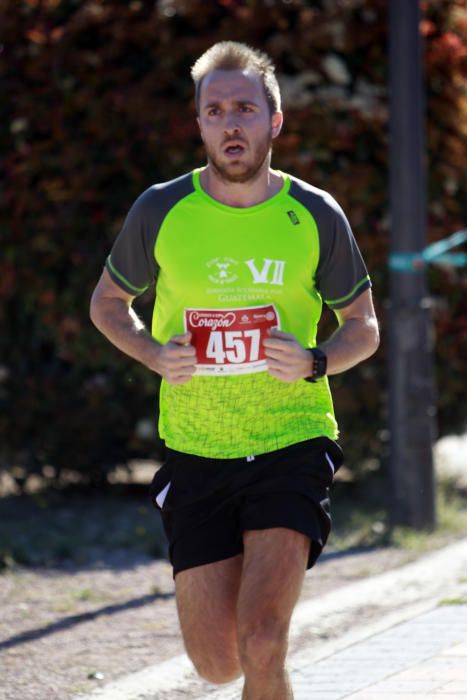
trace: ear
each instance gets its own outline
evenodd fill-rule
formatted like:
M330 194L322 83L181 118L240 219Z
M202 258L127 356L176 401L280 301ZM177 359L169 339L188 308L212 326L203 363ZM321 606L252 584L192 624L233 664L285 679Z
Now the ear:
M280 111L278 111L273 114L271 118L272 134L272 138L276 138L280 133L283 123L283 113Z

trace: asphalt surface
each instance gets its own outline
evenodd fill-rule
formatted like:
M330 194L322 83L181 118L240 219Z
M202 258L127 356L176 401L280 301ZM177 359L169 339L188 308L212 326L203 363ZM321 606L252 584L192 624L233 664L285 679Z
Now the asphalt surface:
M296 700L412 700L446 698L450 700L467 700L467 538L405 566L349 585L298 605L292 621L289 663ZM86 696L87 700L238 700L241 695L241 682L219 687L202 682L195 674L187 657L183 655L121 679Z

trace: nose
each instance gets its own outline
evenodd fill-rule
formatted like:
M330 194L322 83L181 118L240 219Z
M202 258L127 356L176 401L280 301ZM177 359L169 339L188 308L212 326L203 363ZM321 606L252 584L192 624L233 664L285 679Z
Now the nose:
M224 127L224 131L227 133L239 133L239 128L237 118L237 114L234 112L228 112L225 114Z

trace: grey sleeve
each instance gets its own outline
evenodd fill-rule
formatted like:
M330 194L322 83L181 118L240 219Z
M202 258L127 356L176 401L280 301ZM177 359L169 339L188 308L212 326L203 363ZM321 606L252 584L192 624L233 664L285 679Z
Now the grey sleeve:
M328 211L322 214L318 223L320 246L320 256L315 280L324 302L332 309L342 308L350 304L363 292L371 287L371 282L364 262L348 221L344 213L337 203L330 198Z
M290 194L306 208L316 224L319 238L319 260L315 275L315 284L326 304L333 309L343 308L351 303L365 290L371 288L371 282L363 259L354 237L349 223L343 211L334 198L328 193L296 178L292 178Z
M113 281L129 294L137 296L143 293L155 280L157 273L157 266L154 254L155 243L158 231L157 218L154 214L157 209L157 195L153 188L148 188L134 203L129 212L107 259L105 265Z
M158 270L158 265L155 256L155 246L158 235L165 218L170 210L179 202L195 190L191 172L170 181L152 186L140 195L131 208L120 232L106 261L106 268L114 282L129 294L136 296L141 294L156 281Z

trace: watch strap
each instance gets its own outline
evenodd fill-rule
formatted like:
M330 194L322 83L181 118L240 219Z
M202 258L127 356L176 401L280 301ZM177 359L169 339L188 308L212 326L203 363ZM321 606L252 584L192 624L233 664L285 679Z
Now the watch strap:
M310 382L315 382L316 380L325 376L327 368L327 357L325 353L320 348L317 347L313 348L309 348L307 349L311 354L313 358L312 367L312 373L309 377L305 377L305 381Z

